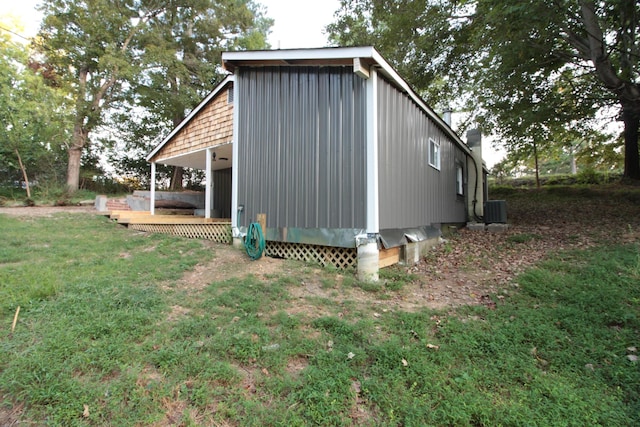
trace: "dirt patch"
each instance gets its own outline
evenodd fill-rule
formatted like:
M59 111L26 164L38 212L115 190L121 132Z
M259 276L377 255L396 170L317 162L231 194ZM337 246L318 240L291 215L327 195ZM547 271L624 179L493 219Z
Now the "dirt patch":
M175 305L171 307L171 311L167 317L167 321L171 322L176 321L182 318L191 312L190 311L190 310L184 307L177 305Z
M98 214L98 213L93 206L36 206L32 207L0 207L0 214L6 214L11 216L30 217L50 217L59 213L93 213Z
M293 264L284 260L265 257L257 261L250 261L242 249L208 242L216 257L208 263L198 265L178 282L180 287L196 292L213 282L254 275L259 278L289 277L291 282L287 289L290 296L286 309L287 313L313 318L341 313L348 314L343 304L348 301L361 308L365 307L383 315L389 311L416 311L424 308L443 309L465 305L495 305L496 300L518 288L513 281L516 276L548 255L562 250L581 249L612 243L632 243L640 241L640 206L633 200L599 197L560 197L535 201L536 193L532 191L531 198L519 197L507 200L509 225L506 232L472 231L466 228L461 229L445 240L416 265L406 267L394 266L412 275L414 280L396 291L365 290L348 282L354 282L353 273L332 273L324 269L303 264ZM325 300L327 304L317 304L318 300ZM379 286L385 288L384 278Z
M531 198L519 197L507 200L509 227L506 232L495 233L461 229L449 240L444 242L418 264L407 269L419 278L403 294L408 298L397 303L399 308L411 310L423 305L428 307L439 308L469 304L495 304L488 296L494 294L507 294L518 286L513 281L516 276L550 254L565 250L581 249L614 243L636 243L640 241L640 206L632 200L601 197L561 197L536 201L537 192L531 192Z
M3 404L0 407L0 426L12 426L20 424L20 418L23 411L24 405L23 403L15 404L10 407L6 405L10 401L8 396L2 396L2 400ZM21 421L24 422L24 420Z
M306 368L310 364L307 358L299 356L291 359L287 362L286 369L287 372L290 376L295 377Z
M264 279L272 275L284 273L287 269L285 260L267 257L263 257L255 261L251 261L242 249L209 241L203 241L204 246L215 253L215 258L208 262L196 265L193 269L187 272L177 283L178 287L192 292L196 292L214 282L218 282L236 278L241 278L251 275Z

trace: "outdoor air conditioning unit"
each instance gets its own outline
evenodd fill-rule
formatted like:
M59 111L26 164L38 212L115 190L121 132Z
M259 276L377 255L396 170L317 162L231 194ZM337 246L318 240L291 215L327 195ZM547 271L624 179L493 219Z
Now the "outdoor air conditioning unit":
M485 202L484 207L484 220L485 224L499 223L503 223L503 224L507 222L507 217L506 200L490 200Z

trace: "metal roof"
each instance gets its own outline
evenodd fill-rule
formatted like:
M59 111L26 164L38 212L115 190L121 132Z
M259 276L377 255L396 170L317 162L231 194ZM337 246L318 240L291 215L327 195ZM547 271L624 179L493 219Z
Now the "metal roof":
M223 67L232 73L237 67L246 66L250 67L269 66L297 66L304 65L327 66L338 66L342 65L374 67L395 86L410 97L431 119L467 153L470 153L470 149L442 118L430 107L426 103L377 51L374 47L370 46L362 47L338 47L301 49L223 52L222 57Z
M472 151L451 128L409 85L377 51L374 47L366 46L364 47L338 47L303 49L222 52L223 67L230 72L234 72L237 67L284 66L349 66L360 67L366 71L373 66L397 88L408 95L460 148L468 154ZM212 90L187 116L179 125L175 128L145 157L148 162L183 128L197 115L200 110L228 84L235 80L233 75L229 75Z

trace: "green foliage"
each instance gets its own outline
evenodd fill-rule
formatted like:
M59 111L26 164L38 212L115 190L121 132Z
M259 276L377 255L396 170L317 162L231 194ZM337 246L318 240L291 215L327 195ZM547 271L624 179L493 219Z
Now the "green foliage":
M74 110L70 117L74 124L74 131L68 142L69 165L67 183L72 191L77 190L80 184L79 161L82 153L92 144L91 137L103 125L121 121L130 123L142 120L159 122L155 129L175 126L202 95L218 80L219 55L222 50L253 47L264 43L270 22L262 17L262 10L250 0L220 1L145 2L126 0L89 0L83 1L61 0L45 0L40 7L44 17L42 27L35 43L51 74L51 84L64 89L73 102ZM147 151L153 140L148 134L132 150ZM101 148L112 141L92 141ZM118 147L118 151L127 152L130 147ZM137 140L136 136L130 136L129 141ZM131 155L142 157L134 151ZM120 114L115 114L118 106Z
M110 119L110 124L119 131L114 141L102 141L108 147L111 161L120 175L135 176L148 184L149 169L144 157L158 142L158 137L168 134L225 76L221 71L221 52L244 49L264 49L268 47L266 37L272 22L264 16L263 9L250 0L244 0L237 2L201 1L190 1L180 7L168 7L153 18L153 24L141 29L135 43L142 52L140 58L142 70L130 79L130 88L124 95L126 101L119 104ZM195 171L187 170L184 178L187 183L201 182L203 177ZM170 179L172 169L159 167L157 173Z
M640 106L637 100L637 75L640 70L637 55L640 39L637 31L640 13L640 5L634 0L610 2L532 1L516 3L499 0L432 1L428 0L396 0L383 2L374 0L343 0L335 22L327 27L331 40L338 45L374 45L430 103L440 109L450 106L466 112L463 126L475 121L485 130L497 135L509 153L518 160L532 160L540 154L562 150L572 153L585 148L585 140L607 141L600 153L611 154L610 144L618 145L614 137L603 132L602 121L615 121L616 110L621 109L625 123L625 176L640 179L637 134ZM595 156L590 161L600 162L603 158Z
M0 141L0 185L11 185L25 181L24 172L31 185L54 180L64 172L64 144L69 134L70 127L66 119L69 106L61 91L47 84L45 73L31 57L32 53L28 47L22 44L12 41L4 30L0 35L0 123Z
M391 291L397 291L401 290L404 286L413 282L413 281L417 280L417 276L413 274L407 272L406 269L396 265L380 270L379 277L380 275L380 280L384 282L385 288Z

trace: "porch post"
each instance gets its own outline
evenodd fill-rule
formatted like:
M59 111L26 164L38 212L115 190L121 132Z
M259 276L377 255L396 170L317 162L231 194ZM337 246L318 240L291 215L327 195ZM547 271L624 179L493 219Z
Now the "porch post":
M205 175L206 179L205 194L205 218L211 218L211 212L212 190L212 152L211 148L206 148L206 168Z
M231 209L232 232L233 246L242 246L242 237L240 233L239 209L239 204L245 201L240 202L238 199L239 186L238 182L239 172L239 123L241 100L239 90L239 71L236 69L233 82L234 99L233 112L233 126L232 149L232 186Z
M155 162L151 162L151 167L150 190L150 213L151 215L155 215L155 194L156 172L156 164Z

